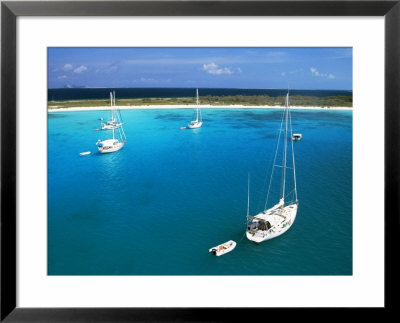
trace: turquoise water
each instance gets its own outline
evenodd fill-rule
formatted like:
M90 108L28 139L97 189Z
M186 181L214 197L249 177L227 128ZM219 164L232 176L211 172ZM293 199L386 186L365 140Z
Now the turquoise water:
M48 100L55 101L74 100L105 99L109 98L109 92L115 90L118 94L118 99L149 98L177 98L188 97L193 98L196 92L196 88L58 88L56 89L48 89ZM199 91L200 96L232 96L241 95L247 96L256 95L267 95L271 97L285 96L288 89L248 89L226 88L200 88ZM344 90L297 90L291 89L291 95L300 95L321 97L334 96L352 96L352 91Z
M97 153L96 140L104 138L105 132L93 130L100 127L99 117L108 118L108 111L53 112L48 114L48 275L352 275L352 111L306 110L292 110L293 131L303 134L303 139L295 144L296 167L299 208L294 224L285 234L275 239L258 244L243 238L247 208L247 179L250 172L250 214L255 214L263 208L267 191L265 177L271 166L276 134L280 124L281 111L254 109L203 109L203 127L196 130L180 130L180 126L186 126L193 116L193 109L143 110L122 110L125 132L128 140L123 149L115 153L101 155ZM213 246L231 239L239 242L235 250L221 257L212 256L207 250ZM91 151L92 155L80 156L82 151Z

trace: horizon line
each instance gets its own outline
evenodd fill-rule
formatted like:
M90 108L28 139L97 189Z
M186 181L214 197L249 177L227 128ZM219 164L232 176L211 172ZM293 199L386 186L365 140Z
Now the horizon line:
M232 87L195 87L88 87L85 86L81 87L62 87L48 88L48 90L52 90L65 89L69 90L74 89L225 89L246 90L288 90L285 88L244 88L236 87L238 88ZM289 90L304 91L353 91L353 89L306 89L296 88L292 88Z

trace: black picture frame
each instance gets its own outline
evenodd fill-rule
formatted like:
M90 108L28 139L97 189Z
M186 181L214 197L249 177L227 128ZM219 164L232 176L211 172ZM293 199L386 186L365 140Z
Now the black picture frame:
M16 276L17 267L16 258L16 200L17 184L16 171L17 157L16 152L17 116L16 87L16 19L20 16L383 16L385 20L385 141L384 165L385 207L385 253L385 303L384 308L369 309L368 316L371 320L375 314L381 319L383 314L396 311L396 290L399 280L395 262L398 255L399 237L399 153L400 65L400 0L390 1L274 1L263 0L259 1L64 1L2 1L1 6L1 282L0 320L6 322L144 322L229 321L244 321L248 316L269 319L281 316L283 310L301 310L285 308L276 309L222 308L20 308L16 306L17 295ZM336 314L330 309L326 309L331 317Z

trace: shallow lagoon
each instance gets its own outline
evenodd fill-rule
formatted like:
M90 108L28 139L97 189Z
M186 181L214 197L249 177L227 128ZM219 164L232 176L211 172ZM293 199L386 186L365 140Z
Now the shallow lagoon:
M254 214L263 208L266 196L265 177L270 169L276 134L280 124L281 111L266 109L203 109L203 127L196 130L181 130L193 117L193 109L143 109L121 111L128 141L121 151L103 155L97 154L96 141L104 138L106 132L93 130L100 127L100 117L107 119L108 111L50 112L48 120L48 274L53 275L352 275L352 111L306 110L292 110L293 131L303 134L303 139L295 144L297 184L300 204L296 220L290 230L282 236L258 245L243 238L247 204L247 176L251 174L250 214ZM234 251L221 257L215 257L208 253L208 248L231 239L239 243ZM91 151L92 155L80 156L82 151Z

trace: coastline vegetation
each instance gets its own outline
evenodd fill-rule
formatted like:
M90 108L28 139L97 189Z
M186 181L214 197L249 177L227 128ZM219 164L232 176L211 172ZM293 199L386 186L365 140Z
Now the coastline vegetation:
M265 95L246 96L242 95L234 96L205 96L199 97L200 104L206 105L219 106L241 105L246 106L284 106L285 100L285 96L272 97ZM333 96L321 97L296 95L290 97L290 106L315 107L352 107L352 96ZM117 100L117 105L122 106L137 106L160 105L195 105L195 98L186 97L182 98L150 98L120 99ZM48 109L81 107L87 107L110 106L110 100L105 100L99 99L97 100L80 100L58 101L48 101Z

